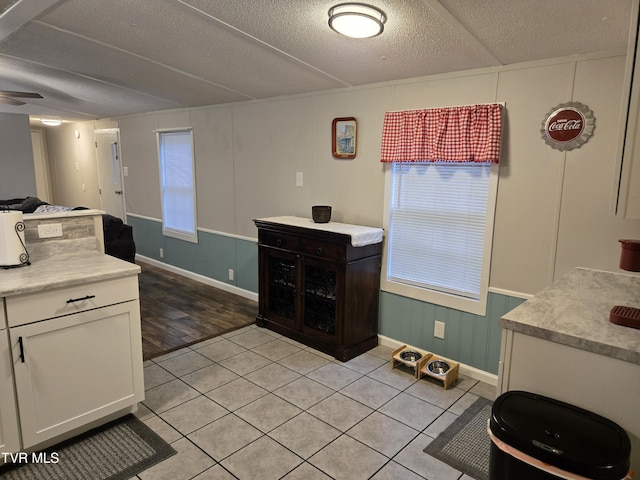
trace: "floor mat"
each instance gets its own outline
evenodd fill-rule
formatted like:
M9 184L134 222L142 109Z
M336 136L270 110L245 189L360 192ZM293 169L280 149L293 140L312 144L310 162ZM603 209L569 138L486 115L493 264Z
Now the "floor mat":
M483 398L479 398L469 407L446 429L424 449L424 452L446 463L478 480L488 480L489 474L490 441L487 431L487 422L491 414L492 402Z
M174 449L148 427L133 415L129 415L37 453L22 453L20 457L14 457L15 463L0 467L0 480L126 480L176 453ZM7 453L6 460L12 461Z

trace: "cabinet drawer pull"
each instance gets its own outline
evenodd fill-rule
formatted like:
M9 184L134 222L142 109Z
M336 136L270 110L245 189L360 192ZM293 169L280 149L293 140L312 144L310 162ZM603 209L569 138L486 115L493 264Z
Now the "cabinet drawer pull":
M318 247L316 251L316 254L320 256L324 255L323 254L323 249L322 247Z
M78 302L95 298L97 296L93 295L87 295L87 296L79 298L71 299L67 300L67 304Z
M283 240L280 238L279 237L276 241L276 245L279 247L283 245Z
M19 355L21 363L25 363L24 349L22 336L21 336L17 338L19 339L18 340L20 351L20 355Z

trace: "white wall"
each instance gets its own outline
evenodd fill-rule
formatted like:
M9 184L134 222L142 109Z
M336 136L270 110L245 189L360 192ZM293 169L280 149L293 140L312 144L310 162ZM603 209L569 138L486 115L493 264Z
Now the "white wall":
M625 220L609 215L625 59L624 55L598 58L560 59L506 67L454 73L357 88L260 101L132 116L119 119L124 165L130 168L125 183L128 213L161 219L156 139L153 130L159 128L193 126L194 132L198 199L199 227L252 238L258 236L252 219L266 216L292 214L309 217L312 204L332 204L336 221L375 226L383 226L384 168L378 161L384 111L491 102L506 102L506 114L490 282L491 288L532 295L577 265L618 272L619 238L640 238L640 221ZM563 152L551 149L541 138L541 125L550 109L567 101L578 101L591 107L597 120L593 137L579 149ZM358 156L352 160L339 160L331 157L331 120L343 116L356 116L358 123ZM295 187L295 172L304 173L304 186Z
M95 121L68 124L46 128L47 136L50 172L52 182L53 204L74 207L101 208L99 189L98 172L94 134L94 130L104 128L116 128L118 123L108 120Z
M0 199L4 200L32 196L36 196L36 183L32 149L30 128L28 115L0 113Z
M510 69L499 73L497 98L507 103L508 127L506 149L506 163L501 171L496 217L491 279L490 286L529 293L535 293L576 266L617 271L620 249L617 240L624 237L640 238L640 222L625 220L609 215L609 204L613 179L624 64L623 56L544 65L533 68ZM541 139L541 122L553 107L569 100L585 103L595 114L595 133L581 148L565 152L550 149Z

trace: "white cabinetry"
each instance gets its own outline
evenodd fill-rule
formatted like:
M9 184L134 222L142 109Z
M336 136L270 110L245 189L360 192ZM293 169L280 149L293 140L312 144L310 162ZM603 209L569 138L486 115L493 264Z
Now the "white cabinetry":
M640 471L640 415L638 415L638 400L640 396L640 365L561 344L505 329L502 336L501 356L498 389L499 394L512 390L522 390L540 394L575 405L603 416L617 423L626 430L632 443L631 463L634 471Z
M15 402L15 393L12 379L11 362L11 358L4 314L3 302L0 301L0 452L13 452L19 450L20 444L17 419L17 412Z
M499 323L503 327L498 385L499 394L510 390L523 390L541 394L586 409L614 421L628 432L632 445L631 458L632 469L640 472L640 417L639 413L640 383L640 331L608 322L610 310L615 305L635 306L640 304L640 277L631 275L576 268L519 306L502 316Z
M81 428L91 423L131 407L144 399L144 390L137 276L128 277L15 296L6 298L6 308L22 439L22 448L27 449Z
M618 189L614 188L614 199L615 213L625 218L634 219L640 219L640 51L638 30L639 26L639 0L632 0L632 12L629 44L628 48L625 86L623 90L624 95L622 108L621 133L619 144L619 149L622 153L619 157L619 163L615 173L615 179Z

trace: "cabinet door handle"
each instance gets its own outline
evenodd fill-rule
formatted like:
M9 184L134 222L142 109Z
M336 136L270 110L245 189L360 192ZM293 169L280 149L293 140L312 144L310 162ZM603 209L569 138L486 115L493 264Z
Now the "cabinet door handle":
M24 349L22 336L21 336L17 338L19 339L18 340L20 351L20 355L19 355L21 363L25 363Z
M76 302L78 302L95 298L97 296L93 295L89 295L80 298L70 299L65 302L68 304Z

